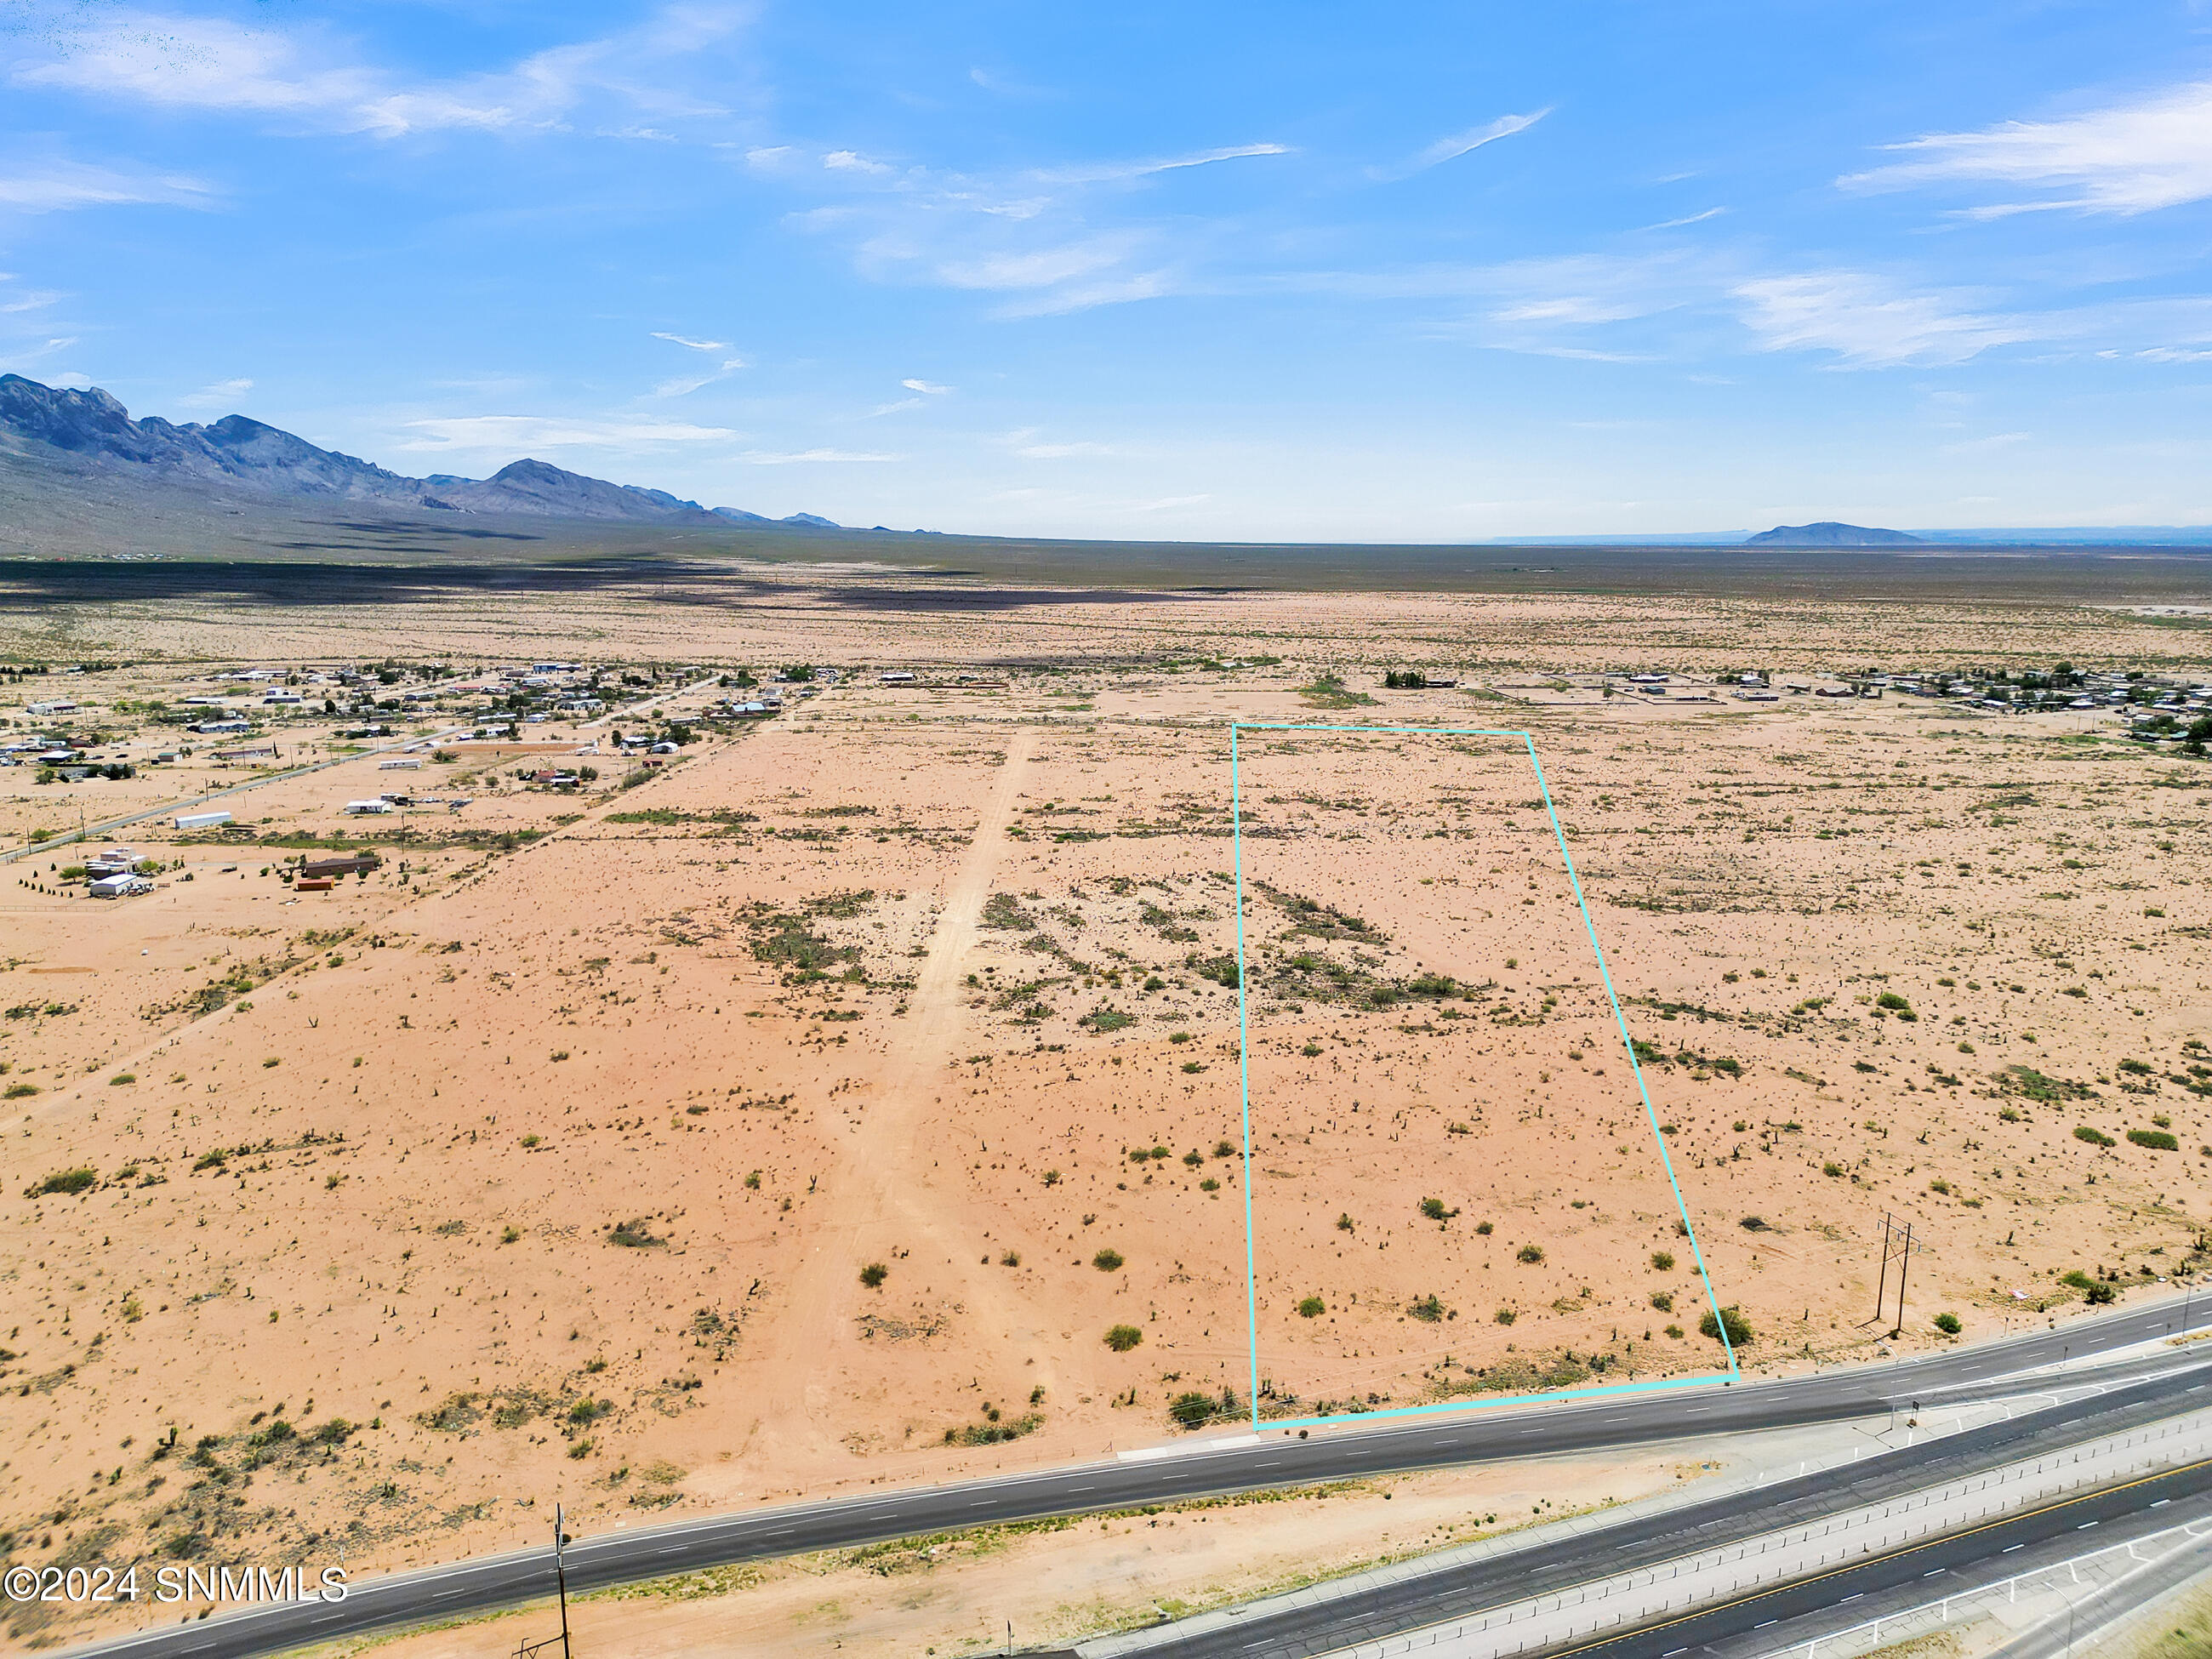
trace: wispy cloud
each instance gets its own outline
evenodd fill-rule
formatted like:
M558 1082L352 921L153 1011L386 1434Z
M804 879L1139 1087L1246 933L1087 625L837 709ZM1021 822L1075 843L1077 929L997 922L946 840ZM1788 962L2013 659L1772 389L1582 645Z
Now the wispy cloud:
M1082 185L1124 181L1236 160L1284 155L1291 153L1289 146L1273 143L1258 143L1209 149L1186 155L1161 159L1104 162L1031 171L1027 176L1046 185Z
M730 429L652 419L599 420L520 416L478 416L419 419L405 423L410 436L401 441L398 447L412 451L463 450L512 453L525 450L586 447L623 450L657 447L666 445L737 441L745 434Z
M1120 207L1163 176L1224 163L1289 155L1288 145L1263 141L1176 155L969 174L879 161L860 151L783 143L756 147L744 154L747 170L793 188L830 193L834 199L790 212L783 222L793 230L848 241L860 270L870 277L1004 295L995 311L1001 317L1043 316L1159 297L1186 287L1181 251L1219 237L1219 227L1195 216L1132 216Z
M1498 140L1526 131L1552 112L1548 106L1528 114L1505 114L1486 124L1440 138L1396 167L1370 169L1371 177L1387 179L1403 179L1458 158Z
M1112 447L1094 441L1040 441L1036 428L1022 428L1006 434L1003 441L1011 453L1019 458L1030 459L1057 459L1110 456L1118 453Z
M899 453L851 451L823 447L796 452L749 451L740 453L736 459L746 464L758 465L776 465L808 463L886 463L904 460L905 457Z
M249 378L238 378L213 383L176 400L180 406L193 409L210 409L232 404L253 388L255 381Z
M1842 364L1856 367L1957 364L1996 347L2051 337L2051 328L2029 319L1984 310L1987 296L1957 289L1911 289L1869 272L1831 270L1760 278L1739 284L1732 292L1743 306L1743 320L1763 349L1828 351Z
M744 359L733 357L724 362L712 372L675 377L658 383L653 389L653 396L665 398L685 396L720 380L747 366Z
M437 81L415 81L361 59L349 42L329 29L310 27L288 31L250 28L226 19L127 10L106 15L100 25L58 36L44 57L18 64L11 76L16 82L174 108L271 118L296 131L358 134L387 140L439 131L509 131L561 126L581 106L598 99L665 117L722 113L717 103L678 91L664 69L737 32L744 15L732 7L696 4L669 8L635 30L532 53L503 70ZM628 122L604 129L615 137L665 136Z
M2011 431L1972 439L1952 441L1941 446L1944 453L1966 455L2001 451L2033 440L2033 434L2025 431Z
M1725 207L1714 207L1692 215L1666 220L1643 228L1652 231L1678 228L1709 221L1724 215L1729 210Z
M0 210L40 213L112 205L158 204L203 207L212 205L213 194L205 184L182 175L125 172L80 163L53 161L40 163L0 164Z
M747 359L734 356L721 360L715 368L669 378L654 386L653 396L667 398L686 396L748 367ZM729 350L728 343L693 338L671 332L654 331L651 337L699 353L714 354Z
M913 392L931 396L943 396L950 393L955 389L949 386L934 384L921 379L909 378L902 380L900 383L902 387Z
M926 406L927 400L917 396L896 400L872 408L865 418L876 418Z
M2060 192L2025 200L2002 200L1967 209L1968 216L1989 218L2029 211L2061 210L2131 216L2212 198L2212 81L2178 86L2131 102L2062 120L2009 122L1974 131L1932 134L1890 148L1910 159L1842 178L1838 184L1852 190L1881 191L1944 184L1983 184Z

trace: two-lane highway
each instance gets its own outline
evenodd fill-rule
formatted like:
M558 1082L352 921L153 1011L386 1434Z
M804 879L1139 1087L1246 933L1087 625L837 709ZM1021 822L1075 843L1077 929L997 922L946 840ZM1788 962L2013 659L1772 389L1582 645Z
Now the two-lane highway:
M1275 1431L1152 1459L1096 1463L774 1508L580 1539L567 1554L570 1588L588 1589L743 1561L854 1546L927 1533L1187 1499L1201 1496L1838 1420L1992 1390L1991 1379L2062 1363L2075 1366L2183 1330L2184 1303L2171 1300L1982 1346L1907 1360L1762 1382L1706 1382L1665 1391L1397 1419L1377 1427L1351 1425L1303 1439ZM284 1604L188 1624L163 1626L82 1651L137 1659L240 1659L378 1628L520 1603L551 1593L550 1555L542 1547L392 1576L357 1585L342 1603ZM2183 1356L2157 1349L2149 1361L2115 1367L2116 1382L2140 1369L2168 1368ZM2191 1328L2212 1328L2212 1308L2187 1305Z

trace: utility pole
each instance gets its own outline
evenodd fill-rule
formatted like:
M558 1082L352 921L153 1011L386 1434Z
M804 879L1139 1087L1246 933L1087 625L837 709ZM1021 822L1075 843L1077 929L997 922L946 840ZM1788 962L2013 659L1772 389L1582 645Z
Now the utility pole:
M1893 1340L1901 1336L1902 1324L1905 1315L1905 1291L1912 1232L1911 1224L1908 1221L1905 1232L1902 1248L1899 1254L1899 1292L1897 1310L1897 1322L1892 1332Z
M1883 1217L1883 1253L1881 1268L1877 1276L1877 1304L1873 1320L1877 1325L1881 1318L1886 1297L1887 1271L1890 1257L1890 1249L1893 1224L1890 1213L1885 1211Z
M566 1534L563 1507L556 1502L556 1584L560 1607L562 1659L570 1659L570 1638L566 1601L564 1552L568 1538Z

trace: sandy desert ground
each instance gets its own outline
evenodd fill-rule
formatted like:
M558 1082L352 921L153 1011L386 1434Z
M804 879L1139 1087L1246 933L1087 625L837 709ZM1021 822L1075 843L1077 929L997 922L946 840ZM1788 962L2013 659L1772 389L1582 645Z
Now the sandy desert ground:
M2125 742L2097 715L2004 718L1911 699L1748 704L1604 695L1599 672L2087 662L2205 676L2205 631L2186 620L2054 606L1290 595L858 604L844 574L688 608L602 594L425 599L385 612L77 607L0 638L0 659L129 659L76 691L112 703L222 662L354 661L365 626L423 656L841 665L842 683L774 720L720 732L629 787L477 789L466 812L416 823L374 875L303 894L261 872L313 831L387 837L335 817L374 758L256 789L228 841L138 825L125 838L173 867L149 896L108 904L64 895L52 855L0 869L8 1183L0 1194L0 1527L14 1561L328 1556L373 1571L534 1540L556 1498L583 1528L1158 1444L1183 1395L1250 1411L1230 720L1526 728L1533 736L1639 1063L1632 1067L1524 749L1510 739L1247 731L1239 738L1260 1411L1270 1422L1711 1370L1723 1359L1658 1149L1663 1143L1718 1297L1748 1322L1747 1371L1865 1358L1894 1346L1873 1316L1886 1214L1915 1230L1905 1347L1989 1336L2194 1270L2212 1197L2209 769ZM7 824L74 823L64 793L0 784ZM503 757L471 752L425 769L422 791L500 771ZM1383 693L1385 666L1456 677L1457 689ZM9 1639L38 1646L83 1632L19 1618Z

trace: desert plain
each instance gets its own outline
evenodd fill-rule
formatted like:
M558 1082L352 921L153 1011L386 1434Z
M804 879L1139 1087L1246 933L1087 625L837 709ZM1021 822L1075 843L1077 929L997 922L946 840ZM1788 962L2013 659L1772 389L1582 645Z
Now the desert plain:
M682 751L557 788L517 775L593 738L580 720L533 746L445 738L408 787L465 808L356 820L339 809L391 779L318 730L315 770L193 766L175 790L238 786L227 831L145 819L112 836L160 866L151 893L101 902L60 877L84 847L31 848L0 869L5 1174L0 1214L0 1530L9 1562L344 1556L366 1573L542 1541L556 1501L580 1530L1127 1450L1257 1420L1269 1432L1413 1406L1462 1409L1545 1389L1840 1364L2052 1322L2198 1272L2212 1207L2212 763L2128 739L2108 711L2012 715L1921 697L1731 699L1735 679L2074 664L2203 680L2209 619L2183 608L1966 597L993 592L783 565L724 591L708 579L297 604L240 618L221 604L77 598L0 611L0 659L66 667L70 694L114 730L220 667L585 659L659 675ZM154 778L44 783L0 773L5 846L164 798ZM714 720L725 673L836 669L770 719ZM279 873L304 848L377 853L375 870L301 891ZM747 1643L818 1650L835 1632L799 1603ZM20 1613L7 1639L50 1646L95 1628ZM24 727L52 673L9 683L0 714ZM1091 1584L1081 1616L1113 1622L1115 1590ZM1451 685L1384 689L1408 669Z

